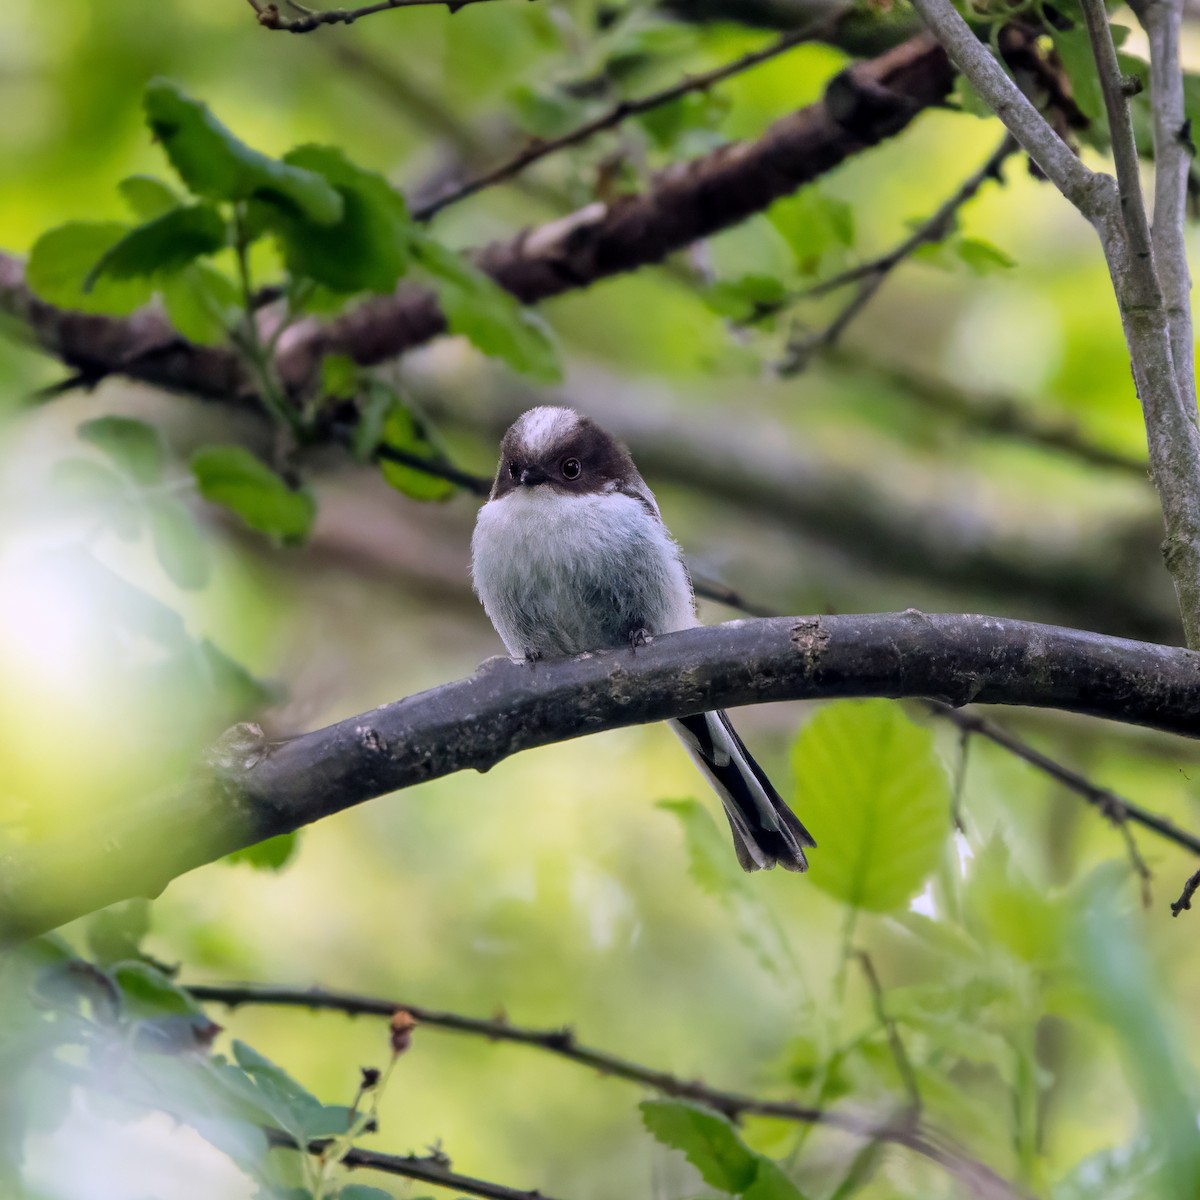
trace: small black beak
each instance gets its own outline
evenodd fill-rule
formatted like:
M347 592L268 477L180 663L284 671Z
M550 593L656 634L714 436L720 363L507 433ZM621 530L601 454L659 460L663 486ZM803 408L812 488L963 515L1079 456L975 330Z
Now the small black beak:
M522 469L520 474L519 481L522 486L531 487L547 481L549 477L542 469L536 466L530 466Z

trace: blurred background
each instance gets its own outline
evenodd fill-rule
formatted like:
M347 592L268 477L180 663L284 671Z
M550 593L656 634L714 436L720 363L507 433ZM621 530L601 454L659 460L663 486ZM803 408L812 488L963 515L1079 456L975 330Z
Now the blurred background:
M990 1166L1040 1196L1194 1195L1171 1169L1193 1152L1200 982L1194 913L1173 921L1168 906L1194 865L1176 845L1137 835L1153 880L1147 909L1120 831L1040 772L912 706L900 718L938 770L931 800L961 814L915 895L857 915L814 876L706 874L703 839L719 808L668 730L639 727L552 747L366 804L304 831L280 870L219 862L174 881L153 905L144 950L187 982L239 980L332 987L534 1025L572 1025L584 1042L715 1085L877 1113L903 1101L903 1086L850 944L868 950L918 1072L925 1115ZM712 283L792 263L802 285L887 251L938 208L997 146L999 125L961 112L932 111L789 201L663 266L608 280L540 306L565 365L562 385L538 388L448 337L383 370L433 421L458 466L488 476L502 429L523 408L548 399L577 405L627 439L697 575L781 613L928 609L990 612L1178 643L1136 398L1106 271L1090 228L1015 154L961 214L951 237L900 265L833 351L791 374L777 370L790 334L823 328L846 295L807 301L767 328L732 324L713 301ZM0 815L16 840L35 838L174 779L229 722L252 713L275 733L310 729L464 675L502 648L469 589L468 548L476 497L421 504L332 449L305 461L319 514L306 546L279 548L194 496L186 458L213 441L266 448L270 433L245 411L114 380L41 399L68 372L9 324L0 353ZM307 141L332 144L418 198L604 108L767 43L771 30L733 21L736 6L512 2L394 12L300 37L264 31L239 1L10 0L0 8L0 249L24 255L44 230L70 219L125 219L116 181L165 166L142 121L141 94L152 76L174 79L252 145L274 155ZM575 1200L714 1195L686 1161L643 1129L636 1088L530 1050L420 1027L388 1084L373 1145L403 1153L441 1144L460 1171ZM665 142L648 123L624 125L445 212L434 228L452 246L478 246L571 210L814 101L851 58L839 47L809 43L711 90ZM254 1187L226 1156L167 1118L113 1119L78 1098L8 1147L23 1194L41 1199L249 1197ZM999 714L1012 729L1097 782L1192 829L1200 825L1200 755L1191 743L1049 712ZM352 1101L361 1066L388 1060L383 1022L252 1006L211 1015L275 1062L328 1104ZM63 462L97 459L76 428L109 413L140 418L162 431L171 465L146 503L191 518L128 537ZM811 826L806 798L824 815L817 842L836 841L837 802L804 791L802 736L817 707L788 704L738 713L741 734ZM840 1196L861 1146L844 1135L758 1119L742 1130L749 1145L785 1164L804 1196ZM884 1147L850 1184L870 1197L964 1196L966 1185L897 1147ZM176 540L204 560L204 587L180 588L159 564ZM1056 431L1064 449L1010 434L1025 425ZM405 1197L430 1190L381 1177L370 1182ZM742 15L798 20L783 1ZM852 223L852 236L817 235L830 220ZM708 623L739 614L705 601Z

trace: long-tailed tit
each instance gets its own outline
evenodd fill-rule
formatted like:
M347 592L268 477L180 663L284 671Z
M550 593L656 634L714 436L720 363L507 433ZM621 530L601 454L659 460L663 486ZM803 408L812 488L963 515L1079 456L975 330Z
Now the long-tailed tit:
M568 656L595 649L635 645L644 637L696 626L693 590L679 548L664 525L656 502L625 448L591 420L567 408L539 407L525 413L503 437L498 470L488 502L480 510L472 541L474 589L511 656L532 659ZM669 722L719 794L731 827L738 860L747 872L775 866L803 872L807 866L804 849L816 845L744 746L723 710Z

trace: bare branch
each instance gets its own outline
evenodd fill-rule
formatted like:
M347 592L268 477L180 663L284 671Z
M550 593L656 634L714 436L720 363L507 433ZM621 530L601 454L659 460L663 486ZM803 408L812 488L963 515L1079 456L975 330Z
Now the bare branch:
M928 697L954 704L980 702L1063 709L1200 737L1200 658L1188 651L1045 625L972 615L926 614L911 609L905 613L747 620L664 635L637 650L602 651L533 666L492 659L473 676L289 740L268 742L256 726L236 726L211 750L206 769L180 788L125 805L42 843L8 848L0 896L0 942L28 936L120 899L158 893L175 875L271 836L286 833L363 801L461 770L486 770L514 753L591 733L717 709L770 701L855 696Z
M819 334L790 340L784 359L777 367L786 376L803 370L814 354L834 347L848 326L876 294L892 271L922 246L943 241L952 230L954 220L960 209L972 199L988 179L1002 182L1001 169L1004 162L1017 148L1016 140L1006 134L997 148L988 158L935 213L917 227L911 235L885 254L822 282L794 299L816 297L853 283L859 284L854 294L832 321Z
M265 1004L390 1018L399 1009L414 1015L420 1024L481 1036L491 1041L509 1042L534 1047L593 1069L605 1075L646 1086L667 1096L699 1102L733 1120L749 1115L763 1115L804 1124L819 1124L863 1138L899 1144L933 1161L967 1184L976 1196L997 1200L1013 1200L1023 1192L931 1131L922 1129L910 1120L900 1124L881 1123L849 1113L777 1100L768 1100L711 1087L580 1045L569 1028L539 1029L511 1025L505 1018L486 1020L370 997L316 988L304 989L252 984L191 985L187 989L196 999L230 1005ZM405 1165L415 1160L399 1159ZM511 1193L497 1199L509 1200Z
M1173 917L1177 917L1183 911L1191 909L1191 901L1197 890L1200 890L1200 870L1197 870L1186 882L1179 898L1170 905Z
M1155 264L1168 312L1173 359L1183 394L1195 401L1194 355L1190 296L1191 284L1184 233L1186 220L1188 181L1194 149L1185 108L1180 46L1181 0L1137 0L1132 6L1148 35L1150 54L1150 84L1154 153L1155 179L1152 237Z
M502 164L463 183L428 203L414 209L413 216L420 221L427 221L443 210L491 186L509 181L533 164L562 150L583 143L598 133L617 127L630 117L645 113L694 93L707 91L717 84L771 60L800 45L818 38L843 16L848 7L834 9L800 29L782 35L770 45L707 72L685 78L676 84L639 99L619 101L604 113L555 138L534 140L524 149Z
M945 48L955 64L1047 177L1090 221L1098 210L1097 182L1103 179L1086 168L1008 75L949 0L913 0L914 6Z
M1080 0L1106 109L1116 173L1122 218L1133 256L1149 262L1152 254L1150 232L1140 180L1140 166L1124 82L1119 67L1104 0ZM1150 271L1148 275L1153 282L1153 291L1157 291L1157 280ZM1161 296L1146 298L1161 305Z
M934 714L951 722L964 732L978 735L1002 747L1083 798L1119 827L1129 822L1139 825L1196 854L1200 854L1200 837L1180 827L1167 818L1146 809L1108 789L1095 784L1084 776L1033 747L994 722L974 712L963 711L935 702L928 702L927 706Z
M854 949L852 955L861 967L868 986L875 1015L886 1036L892 1056L908 1098L910 1118L914 1123L921 1113L922 1103L919 1086L916 1075L894 1021L886 1011L883 989L871 958L865 950Z
M299 34L310 32L322 26L342 24L349 25L361 18L394 9L424 6L445 6L452 15L462 8L489 0L387 0L353 9L310 10L292 0L280 0L284 7L298 12L300 16L288 17L281 14L279 3L248 0L255 12L259 24L265 28Z

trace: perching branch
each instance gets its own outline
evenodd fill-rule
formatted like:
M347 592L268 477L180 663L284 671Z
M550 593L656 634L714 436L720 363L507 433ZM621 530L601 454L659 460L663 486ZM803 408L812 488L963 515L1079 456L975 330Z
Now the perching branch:
M815 335L791 338L778 369L784 375L793 374L804 369L815 353L833 348L851 322L869 303L894 269L924 245L940 243L950 234L958 211L971 200L989 178L1002 183L1001 166L1017 148L1015 140L1007 133L997 148L980 168L971 174L958 189L939 209L889 252L819 283L796 299L814 298L848 285L857 284L855 292L829 324Z
M487 188L513 179L529 166L565 149L581 144L600 132L615 128L631 117L645 113L694 93L707 91L717 84L771 60L798 46L818 38L838 21L847 9L836 8L800 29L784 34L764 48L750 52L734 61L700 74L687 76L676 84L638 99L619 101L606 112L555 138L535 140L505 162L455 187L430 202L414 208L413 217L420 221L428 221L445 209Z
M1183 911L1191 909L1191 901L1195 894L1200 888L1200 870L1197 870L1186 882L1179 898L1170 905L1173 917L1177 917Z
M578 1044L571 1029L536 1029L512 1025L504 1017L487 1020L364 996L316 988L303 989L251 984L188 985L195 999L228 1005L263 1004L391 1018L398 1010L411 1014L420 1024L533 1047L593 1069L602 1074L648 1087L662 1094L701 1103L735 1121L746 1115L762 1115L803 1124L821 1124L862 1138L901 1145L940 1165L969 1187L973 1194L985 1200L1014 1200L1024 1194L983 1164L963 1153L940 1136L911 1122L881 1123L855 1114L798 1104L784 1100L769 1100L710 1087L698 1081L686 1079ZM402 1158L398 1163L429 1162ZM499 1200L505 1200L517 1194L505 1193ZM346 1159L347 1165L374 1165L366 1162L355 1164ZM430 1176L415 1176L435 1182Z
M281 14L279 3L248 0L255 12L259 24L265 28L293 33L306 33L325 25L350 24L363 17L399 8L445 5L452 16L458 9L488 0L387 0L353 9L310 10L292 0L281 0L284 7L299 12L298 16L288 17Z
M1063 709L1200 737L1200 657L1189 651L1052 626L974 615L925 614L912 609L903 613L747 620L660 636L635 652L614 649L532 666L491 659L475 675L291 739L269 742L255 726L237 726L212 749L204 770L181 788L124 805L41 844L9 848L0 880L0 942L29 936L121 899L158 893L177 875L270 836L286 833L366 800L462 770L485 771L514 753L596 732L727 707L781 700L876 696L934 698L956 705L975 702Z

